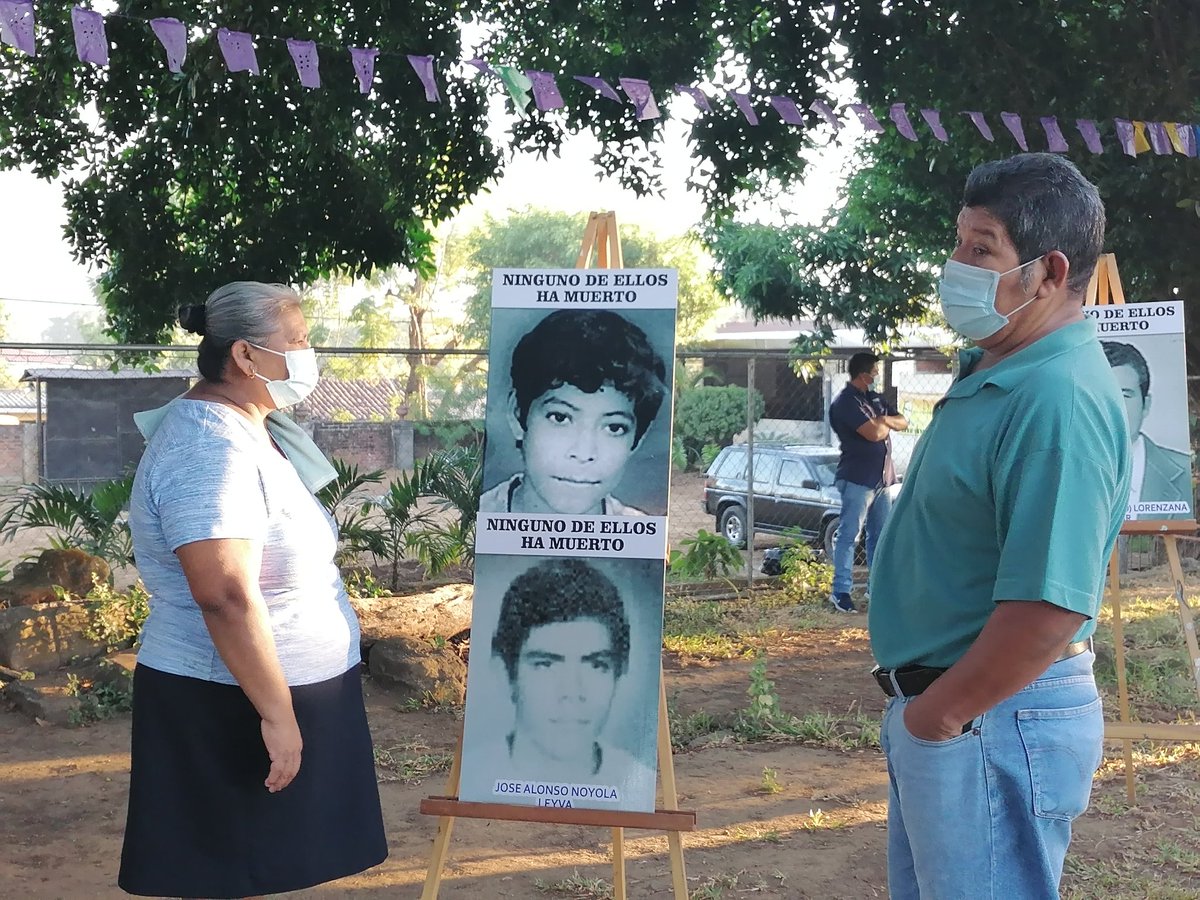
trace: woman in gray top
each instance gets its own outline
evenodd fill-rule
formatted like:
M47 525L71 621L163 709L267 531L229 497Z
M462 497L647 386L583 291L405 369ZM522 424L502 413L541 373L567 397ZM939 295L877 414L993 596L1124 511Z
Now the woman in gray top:
M317 367L297 295L286 286L237 281L215 291L203 306L189 307L180 315L183 326L203 336L199 349L200 381L167 407L137 417L148 444L135 478L130 515L138 570L152 597L135 670L130 800L119 885L132 894L164 896L245 897L300 889L376 866L387 853L359 675L359 628L335 564L336 526L313 494L333 471L306 436L277 410L301 401L316 385Z

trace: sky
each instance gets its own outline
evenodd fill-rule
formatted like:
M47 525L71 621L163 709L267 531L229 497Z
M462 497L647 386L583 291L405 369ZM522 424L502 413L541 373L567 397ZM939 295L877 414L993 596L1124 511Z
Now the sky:
M499 181L460 213L457 225L466 229L486 214L501 215L507 210L531 206L569 212L614 210L619 224L635 224L667 237L683 233L698 223L703 211L699 197L684 186L692 165L685 138L692 115L689 98L673 98L675 116L664 126L659 147L663 160L665 192L663 197L639 197L611 180L601 178L592 161L600 146L589 134L569 138L559 155L544 159L528 153L509 160ZM66 221L60 184L40 181L30 171L0 171L0 303L7 314L7 340L38 341L51 317L68 315L99 316L91 291L91 278L99 274L75 261L63 232ZM810 172L805 184L793 191L784 205L798 213L797 221L814 223L835 199L840 170L850 155L850 139L812 153ZM739 218L749 221L778 221L779 203L744 208ZM495 140L503 141L506 115L498 97L489 130ZM718 105L716 114L731 114Z

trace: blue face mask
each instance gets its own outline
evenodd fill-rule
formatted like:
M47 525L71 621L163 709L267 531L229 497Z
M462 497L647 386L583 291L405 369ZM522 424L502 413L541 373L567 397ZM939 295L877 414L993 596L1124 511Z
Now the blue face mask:
M1036 258L1002 273L988 269L969 265L953 260L946 261L939 287L939 294L943 315L951 328L968 339L976 341L985 339L995 334L1007 324L1011 317L1034 301L1036 294L1006 316L996 309L995 302L998 285L1002 277L1037 262Z

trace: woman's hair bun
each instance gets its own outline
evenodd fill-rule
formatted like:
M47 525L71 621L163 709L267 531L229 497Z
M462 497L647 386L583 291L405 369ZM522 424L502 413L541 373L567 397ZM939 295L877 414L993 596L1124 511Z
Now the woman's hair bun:
M190 305L182 307L179 312L179 322L186 331L202 336L206 334L206 307L202 304L197 305Z

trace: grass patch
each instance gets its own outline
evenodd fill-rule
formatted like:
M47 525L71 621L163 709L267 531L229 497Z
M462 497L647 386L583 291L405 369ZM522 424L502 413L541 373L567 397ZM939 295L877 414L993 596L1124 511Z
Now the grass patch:
M580 875L577 871L570 876L557 882L547 882L542 879L535 879L534 886L539 893L571 898L575 900L607 900L613 896L613 889L610 883L600 878L587 878Z
M1123 598L1122 619L1126 652L1126 669L1132 713L1137 720L1139 709L1151 718L1161 719L1165 713L1169 719L1182 715L1186 721L1200 714L1200 696L1197 692L1173 594L1166 589ZM1101 612L1095 637L1097 646L1096 679L1111 709L1116 707L1117 679L1112 628L1111 608L1106 604Z
M783 792L783 787L778 778L778 771L769 767L764 767L762 773L757 792L766 795L774 795Z
M707 659L750 658L779 636L799 631L822 628L844 628L846 623L821 606L796 602L781 591L765 591L746 598L723 600L703 600L672 596L665 601L663 644L665 649L686 658Z
M737 873L724 873L705 878L700 885L690 891L689 896L690 900L722 900L733 893L759 892L767 886L760 882L750 885L743 885L740 880L746 873L742 871Z
M1103 860L1086 860L1068 853L1061 888L1061 900L1093 900L1102 896L1109 900L1196 900L1196 876L1167 869L1152 869L1152 858L1127 854L1119 858Z
M433 775L448 771L452 763L453 755L448 752L436 752L419 740L415 740L389 748L375 748L374 756L378 779L381 783L390 782L399 782L407 784L416 784Z
M668 700L668 720L673 750L678 751L684 749L693 741L703 736L724 730L727 726L710 713L700 711L681 717L675 708L673 701Z

